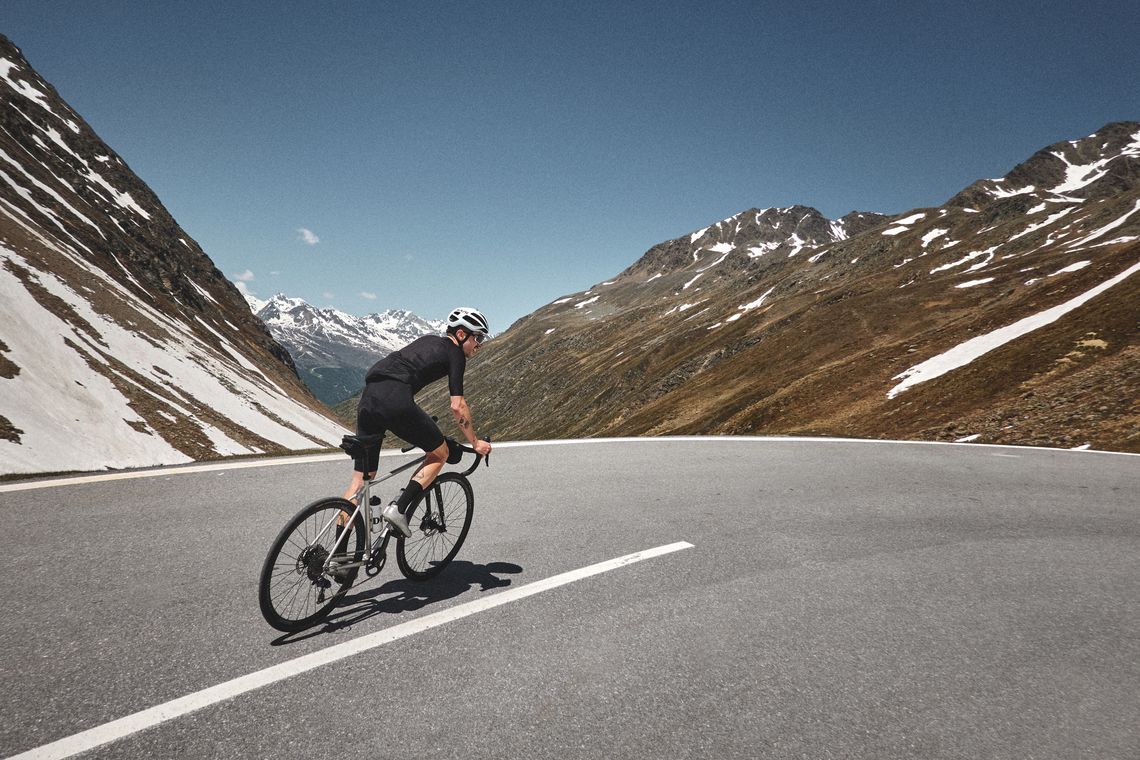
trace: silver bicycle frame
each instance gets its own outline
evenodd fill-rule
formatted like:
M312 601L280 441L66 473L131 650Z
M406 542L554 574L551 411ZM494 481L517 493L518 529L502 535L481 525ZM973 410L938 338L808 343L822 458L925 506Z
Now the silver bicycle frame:
M423 463L427 457L425 456L398 467L382 477L365 481L354 497L356 508L350 516L346 524L351 525L359 513L365 526L365 548L363 560L358 562L337 563L337 569L348 569L368 566L372 560L373 532L371 513L364 508L368 505L371 487L394 477L398 474ZM348 532L344 530L334 544L324 564L323 571L328 572L332 565L332 560L347 540ZM318 535L318 539L333 527L337 519L334 515ZM385 523L379 529L379 539L391 532L391 526Z

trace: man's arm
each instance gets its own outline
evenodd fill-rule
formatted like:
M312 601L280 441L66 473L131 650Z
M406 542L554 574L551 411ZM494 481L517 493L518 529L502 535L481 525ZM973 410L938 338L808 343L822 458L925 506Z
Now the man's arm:
M459 426L470 445L474 446L478 439L476 435L469 406L463 396L451 396L451 410Z
M471 447L483 456L490 452L490 445L479 439L476 435L469 406L463 396L451 396L451 409L459 426Z

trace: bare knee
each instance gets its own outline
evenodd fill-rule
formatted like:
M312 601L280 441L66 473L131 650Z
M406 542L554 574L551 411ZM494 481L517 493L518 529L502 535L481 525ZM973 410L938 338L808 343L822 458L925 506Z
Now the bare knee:
M449 450L446 441L434 450L427 453L426 458L426 463L436 464L446 462L449 454Z

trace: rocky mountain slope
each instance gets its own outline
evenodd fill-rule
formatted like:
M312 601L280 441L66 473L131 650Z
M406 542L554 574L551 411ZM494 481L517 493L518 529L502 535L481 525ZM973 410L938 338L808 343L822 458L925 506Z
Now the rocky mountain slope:
M338 441L344 431L299 381L289 356L250 312L244 300L153 193L32 68L10 41L0 36L0 354L0 475L167 464L239 454L324 448Z
M999 179L978 181L937 208L919 208L890 219L858 213L832 223L810 208L750 210L652 249L615 278L541 308L496 339L469 366L467 388L480 429L506 439L655 434L804 434L1002 442L1140 451L1140 197L1140 123L1113 123L1086 138L1049 145ZM442 397L428 403L446 410Z
M447 325L441 321L427 321L407 310L389 310L360 317L329 308L316 308L302 299L277 294L265 302L247 295L251 308L276 340L288 349L301 378L320 400L331 406L359 393L367 370L380 358L423 335L442 333Z

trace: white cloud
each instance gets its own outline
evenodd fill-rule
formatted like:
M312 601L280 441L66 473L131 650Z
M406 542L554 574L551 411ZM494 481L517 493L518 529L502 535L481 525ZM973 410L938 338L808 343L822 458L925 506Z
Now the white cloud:
M363 298L370 300L376 300L378 296L374 293L366 292L360 292L359 295Z
M319 237L309 229L305 228L298 228L298 239L308 245L313 246L317 245L320 241Z
M323 292L322 295L323 298L333 300L331 299L335 299L335 294L331 292Z
M280 271L271 271L270 274L272 276L278 276L280 275Z
M255 276L253 272L248 269L238 274L234 275L234 280L240 282L248 282L254 280Z

